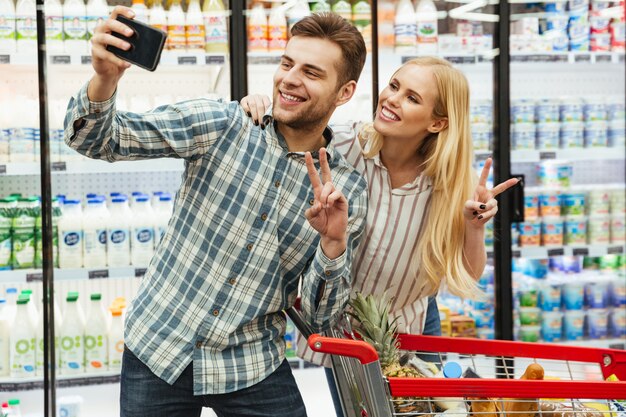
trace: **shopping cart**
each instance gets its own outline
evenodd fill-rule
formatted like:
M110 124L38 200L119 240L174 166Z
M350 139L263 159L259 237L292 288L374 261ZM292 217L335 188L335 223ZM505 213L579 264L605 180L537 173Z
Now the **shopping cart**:
M330 331L327 337L312 333L308 338L308 345L315 351L330 354L333 370L344 412L345 417L433 416L443 412L445 405L448 409L443 416L460 417L626 417L626 404L615 400L626 400L626 381L626 364L626 351L567 346L562 345L425 336L399 335L399 344L402 351L427 358L439 366L452 361L459 363L474 378L388 378L383 376L377 353L372 346L360 340L351 330L348 321L344 319L342 327ZM539 363L545 370L545 380L519 380L530 363ZM296 311L292 309L287 312L303 335L307 335L309 330ZM613 375L621 381L605 381Z

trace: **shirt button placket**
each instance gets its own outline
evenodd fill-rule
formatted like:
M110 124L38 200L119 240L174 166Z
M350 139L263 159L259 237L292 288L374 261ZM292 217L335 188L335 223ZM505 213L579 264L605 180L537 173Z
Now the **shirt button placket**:
M196 348L198 349L202 348L202 343L203 345L202 341L197 341L195 345Z
M213 316L217 317L219 315L219 311L218 309L214 309L212 312Z

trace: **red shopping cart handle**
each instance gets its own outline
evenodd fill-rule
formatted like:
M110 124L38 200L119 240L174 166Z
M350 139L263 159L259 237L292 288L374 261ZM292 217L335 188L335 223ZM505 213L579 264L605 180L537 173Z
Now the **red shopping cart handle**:
M506 341L496 340L485 340L454 337L422 336L403 334L399 334L398 339L402 350L415 350L425 352L452 352L466 354L477 354L504 357L518 357L542 359L565 360L600 364L604 378L614 374L622 381L626 381L626 351L613 349L582 347L555 344Z
M369 344L363 341L360 341L348 339L341 339L322 336L318 334L313 334L308 339L308 344L311 349L318 352L355 358L359 360L361 364L365 365L371 363L378 361L378 355L375 349Z

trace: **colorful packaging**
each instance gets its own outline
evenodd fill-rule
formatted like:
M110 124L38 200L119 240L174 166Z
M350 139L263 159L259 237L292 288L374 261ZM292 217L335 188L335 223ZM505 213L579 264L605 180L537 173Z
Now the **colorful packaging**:
M521 326L519 330L519 340L525 342L535 342L539 341L541 333L541 326L532 325L530 326Z
M612 310L610 317L610 326L611 334L615 337L624 337L626 334L626 309L622 308L617 308Z
M531 191L530 189L526 189L524 195L524 218L528 220L535 219L539 217L539 195L540 195L538 191Z
M582 340L584 335L584 328L585 312L581 310L576 311L565 311L563 320L564 336L565 340L573 341L576 340Z
M565 232L564 243L567 245L583 245L587 243L587 221L585 217L581 216L567 216L565 219Z
M581 216L585 214L585 203L586 197L585 193L579 192L575 193L564 193L561 198L562 205L561 210L561 214L567 216Z
M558 149L560 145L560 124L557 122L552 122L548 123L542 123L537 125L537 129L536 133L537 139L537 147L540 149L550 150L553 149ZM558 118L558 112L557 115Z
M584 126L584 139L585 147L604 147L608 146L607 123L604 121L595 121L593 122L586 122Z
M544 312L557 311L561 308L562 287L560 284L552 283L544 283L540 288L540 304L541 308Z
M611 219L609 215L596 215L598 216L589 217L588 222L588 240L589 244L608 244L610 241L610 233Z
M588 334L590 339L597 339L606 338L608 334L608 316L609 318L608 310L604 309L591 309L587 311Z
M542 186L556 188L568 188L571 184L571 179L573 168L572 164L566 161L549 160L541 162L537 166L537 171L538 181Z
M587 210L589 215L593 216L609 214L610 212L610 191L605 189L593 189L588 192Z
M511 125L512 148L516 150L531 150L536 148L536 125L533 123L519 123Z
M543 312L542 316L541 329L542 337L545 342L552 342L559 341L562 336L562 330L563 314L559 311L551 311L547 312Z
M563 238L564 236L564 223L561 217L550 218L546 217L542 219L541 228L541 235L542 245L547 246L562 246L564 242Z
M562 304L566 310L582 310L584 303L584 284L579 281L571 281L564 284L562 288Z
M537 219L538 220L528 220L519 224L519 242L520 246L525 247L536 246L540 246L541 240L541 220Z
M623 148L626 144L626 120L622 119L623 120L611 120L608 124L607 134L607 138L608 146L615 147L619 147Z
M531 99L517 99L511 101L511 123L515 124L524 123L535 123L535 101Z
M543 124L558 123L560 120L560 100L556 99L541 99L536 103L535 110L535 119L538 124Z
M584 144L584 124L580 122L574 122L569 121L561 123L560 134L560 144L561 148L567 149L572 148L583 148Z
M541 321L541 309L534 307L520 307L519 315L520 319L520 323L522 326L531 325L539 325Z
M551 190L547 189L540 192L539 199L540 208L539 211L541 217L557 217L561 215L561 207L562 203L561 198L561 193L557 190Z
M623 187L620 187L610 191L610 208L611 214L615 215L620 214L626 214L626 192Z
M610 285L609 281L603 280L598 281L590 282L585 284L585 303L587 307L594 309L603 309L609 307L610 303Z
M583 102L582 98L576 97L565 97L560 100L560 122L581 122L584 120L583 109Z
M626 243L626 228L624 214L617 214L611 216L611 244L622 244Z

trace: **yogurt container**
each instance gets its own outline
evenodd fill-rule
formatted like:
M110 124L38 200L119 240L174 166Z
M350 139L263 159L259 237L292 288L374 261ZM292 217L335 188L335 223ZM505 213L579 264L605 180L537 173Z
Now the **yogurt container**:
M519 224L517 223L512 223L511 226L511 235L512 245L515 246L519 246L521 245L520 240L520 233ZM492 225L491 232L491 246L493 246L493 227ZM486 237L486 241L485 245L487 245L487 236L488 238L487 230L488 232L487 226L485 232ZM493 222L489 222L485 225L493 224Z
M544 283L540 288L540 307L544 312L557 311L561 309L562 287L560 284L552 283Z
M537 136L537 147L540 149L558 149L560 145L560 124L557 122L551 122L549 123L541 123L537 125L536 138Z
M603 99L594 98L596 99L585 99L583 106L583 118L585 122L598 121L607 121L607 111L605 103Z
M611 332L614 337L624 337L626 334L626 308L616 308L611 311L610 317L610 326Z
M519 297L520 309L529 307L532 308L536 308L538 304L538 291L535 289L527 289L519 291Z
M474 320L477 328L492 328L494 324L494 314L493 310L471 310L470 315Z
M531 124L535 122L535 100L529 99L515 99L511 101L511 122L515 124L526 123L531 123Z
M626 284L623 280L616 280L611 283L612 305L615 307L621 308L623 309L626 304Z
M491 125L493 121L493 105L492 100L485 99L473 101L470 105L470 120L472 124L484 124Z
M541 309L536 307L521 307L519 313L520 323L522 326L531 325L539 325L541 322Z
M586 122L584 126L584 139L585 147L607 147L608 145L607 125L605 121L595 121L593 122Z
M525 342L535 342L539 341L541 333L541 327L536 325L529 326L521 326L519 329L519 340Z
M604 309L610 306L610 295L609 291L610 287L610 283L607 281L595 281L593 282L588 282L585 286L585 303L589 308L596 309Z
M624 121L626 118L626 108L625 101L623 96L615 95L617 96L610 96L606 98L607 118L608 121Z
M540 207L539 212L541 217L552 217L561 215L561 193L557 190L544 189L540 192L539 197L539 201Z
M626 143L626 122L623 118L622 120L612 120L608 122L607 136L608 146L615 147L624 147Z
M610 235L611 233L611 244L622 244L626 243L626 231L625 218L624 214L616 214L611 216L611 222L610 226L611 230Z
M524 218L529 220L531 219L535 219L539 217L539 196L540 194L538 190L529 188L525 190L524 195Z
M536 125L533 123L519 123L511 125L511 131L512 143L513 149L518 150L528 150L536 148Z
M609 51L610 49L611 36L610 33L598 33L592 32L590 35L590 51ZM597 20L599 25L610 20L605 18L601 18ZM591 23L592 29L593 31L593 23Z
M611 219L609 215L601 215L589 217L588 222L588 232L587 230L588 240L589 244L606 244L610 243L610 233Z
M548 160L542 162L537 165L538 182L545 187L560 188L566 188L570 186L573 168L571 163L567 161Z
M562 336L563 317L563 313L559 311L552 311L548 312L544 312L542 315L541 329L542 337L545 342L552 342L559 341Z
M591 189L588 193L587 209L590 216L605 215L610 213L610 202L611 194L610 190L604 189Z
M563 305L566 310L582 310L584 303L584 283L577 281L569 281L563 285L562 290Z
M583 107L583 102L581 98L577 97L565 97L560 100L560 122L581 122L584 120Z
M558 217L543 217L541 225L541 235L542 245L547 246L562 246L564 242L564 223L562 218Z
M542 225L540 218L535 220L528 220L524 222L519 223L519 245L523 247L540 246L541 242L541 223Z
M597 339L606 338L608 335L608 322L609 314L608 310L604 309L589 309L587 312L587 320L588 334L590 339Z
M615 215L620 214L626 214L626 190L621 187L610 191L610 210L611 214Z
M472 123L471 127L472 139L474 150L489 150L491 145L492 139L493 134L491 126L485 123Z
M565 340L582 340L584 335L584 330L585 312L581 310L575 311L565 311L563 319L563 332Z
M567 245L583 245L587 243L587 219L583 216L566 216L564 224L565 228L564 243Z
M558 123L560 120L560 100L556 99L541 99L536 103L535 110L535 121L539 124L547 124Z
M572 148L582 148L584 145L584 124L579 121L567 121L561 123L560 134L560 144L561 148L569 149Z
M494 340L495 338L495 332L493 328L479 328L475 331L477 332L477 336L479 339L486 340Z
M584 192L570 192L562 194L561 199L561 214L567 216L581 216L585 215L585 207L586 196Z

